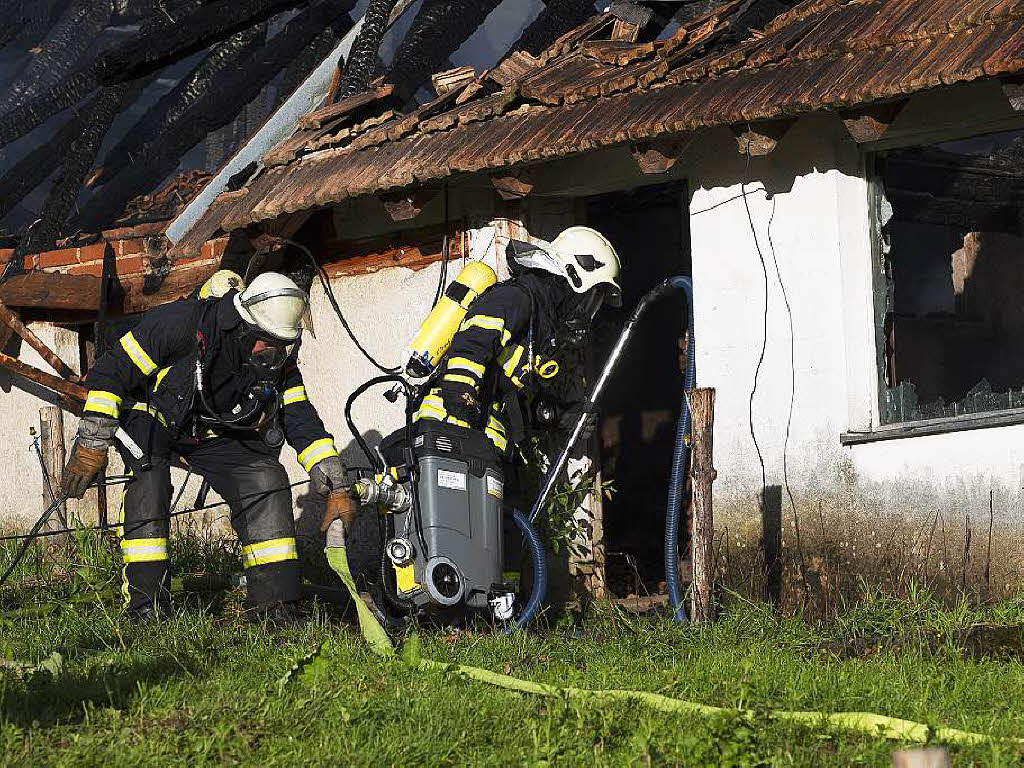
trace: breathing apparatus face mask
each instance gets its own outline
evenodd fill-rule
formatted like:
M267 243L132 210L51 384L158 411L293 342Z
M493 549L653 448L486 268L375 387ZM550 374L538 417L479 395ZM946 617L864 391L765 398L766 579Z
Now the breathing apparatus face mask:
M595 315L604 303L606 290L604 286L596 286L583 294L570 293L565 300L566 309L562 315L563 337L562 342L572 345L579 345L584 342L592 326Z
M244 365L247 371L252 374L256 381L263 384L277 384L284 365L294 353L297 342L288 343L268 336L251 327L246 327L242 332L240 346L244 356Z

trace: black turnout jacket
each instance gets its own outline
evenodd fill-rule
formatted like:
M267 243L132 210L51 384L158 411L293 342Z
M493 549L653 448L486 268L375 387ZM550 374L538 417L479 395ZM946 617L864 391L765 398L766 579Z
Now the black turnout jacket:
M523 435L522 413L517 407L520 393L527 394L550 384L560 373L560 364L554 342L558 307L568 289L561 286L557 278L525 273L489 288L473 301L442 362L443 370L439 386L425 396L416 417L445 421L469 428L482 429L502 454Z
M324 458L338 455L334 442L307 395L297 363L298 345L283 368L278 383L258 388L254 379L244 375L243 356L234 334L243 322L233 304L234 291L219 299L182 299L150 310L132 330L122 336L90 369L86 382L88 393L85 411L120 418L132 410L146 411L174 434L200 438L208 433L209 424L199 417L205 412L197 393L197 361L202 361L204 394L215 410L224 415L247 411L259 404L254 421L278 408L285 437L307 471ZM255 423L238 425L252 428Z

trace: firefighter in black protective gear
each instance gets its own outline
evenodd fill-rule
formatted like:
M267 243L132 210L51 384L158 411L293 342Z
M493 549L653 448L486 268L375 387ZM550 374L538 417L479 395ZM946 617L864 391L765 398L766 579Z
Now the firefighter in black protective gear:
M618 281L620 262L615 250L603 235L587 227L570 227L549 244L540 246L512 240L506 251L512 278L489 288L473 301L444 359L440 383L425 396L414 418L439 420L484 431L500 454L509 458L513 447L526 435L528 419L524 417L520 394L535 394L555 381L570 355L579 350L597 312L604 303L621 306L621 293Z
M63 489L78 499L103 467L119 423L144 450L149 466L134 468L123 498L120 520L124 596L130 613L144 619L163 618L169 611L168 535L171 494L170 466L178 455L228 503L234 528L241 542L247 587L247 606L251 616L285 620L294 616L292 605L300 596L300 579L289 479L277 455L285 441L296 451L299 463L310 473L313 490L330 499L344 497L345 471L332 438L308 398L297 363L303 318L308 310L308 297L293 281L281 274L263 273L240 293L233 289L221 297L183 299L153 309L94 364L87 377L88 396L75 447L64 474Z

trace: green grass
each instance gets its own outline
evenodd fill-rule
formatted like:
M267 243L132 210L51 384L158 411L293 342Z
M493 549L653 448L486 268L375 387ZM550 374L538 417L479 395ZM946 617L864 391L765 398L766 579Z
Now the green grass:
M922 595L912 601L872 597L827 628L814 628L798 619L775 619L762 607L736 601L715 626L699 630L679 627L662 618L634 618L607 608L587 617L567 618L542 632L500 637L478 630L455 634L420 629L423 657L480 666L531 680L578 687L641 689L718 706L754 710L751 716L698 717L657 713L635 703L585 703L511 693L444 672L418 672L369 653L350 620L318 609L315 624L279 632L240 622L237 593L192 595L180 617L168 626L138 626L121 618L113 601L88 600L57 610L0 621L0 652L7 659L33 664L59 652L62 662L55 672L0 668L0 765L124 765L242 763L257 765L564 764L887 765L896 743L866 736L774 721L770 710L868 711L989 734L993 742L952 749L955 764L1018 765L1024 751L1001 737L1024 737L1024 665L968 656L949 639L930 649L908 644L846 661L831 653L837 639L932 627L944 638L979 620L1024 624L1024 603L1009 603L982 612L962 606L948 611ZM282 686L279 681L296 661L330 639L318 662Z

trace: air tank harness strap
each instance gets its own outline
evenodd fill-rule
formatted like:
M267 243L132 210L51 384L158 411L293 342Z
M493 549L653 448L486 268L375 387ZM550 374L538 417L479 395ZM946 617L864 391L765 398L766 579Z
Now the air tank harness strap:
M674 698L647 691L618 689L600 690L556 686L529 681L477 667L440 662L420 657L418 651L418 637L413 636L403 649L402 661L410 667L423 671L454 672L467 678L508 690L553 698L572 699L596 703L607 701L628 701L646 705L658 711L688 715L716 716L731 714L754 715L752 711L727 709ZM813 711L770 711L769 715L774 719L802 724L810 728L825 726L899 741L925 743L934 738L946 743L975 744L991 740L990 736L949 728L934 728L922 723L865 712L844 712L827 714ZM325 553L329 564L345 585L356 607L361 632L371 650L381 657L395 657L395 649L384 629L359 595L348 563L342 524L337 520L328 531Z

